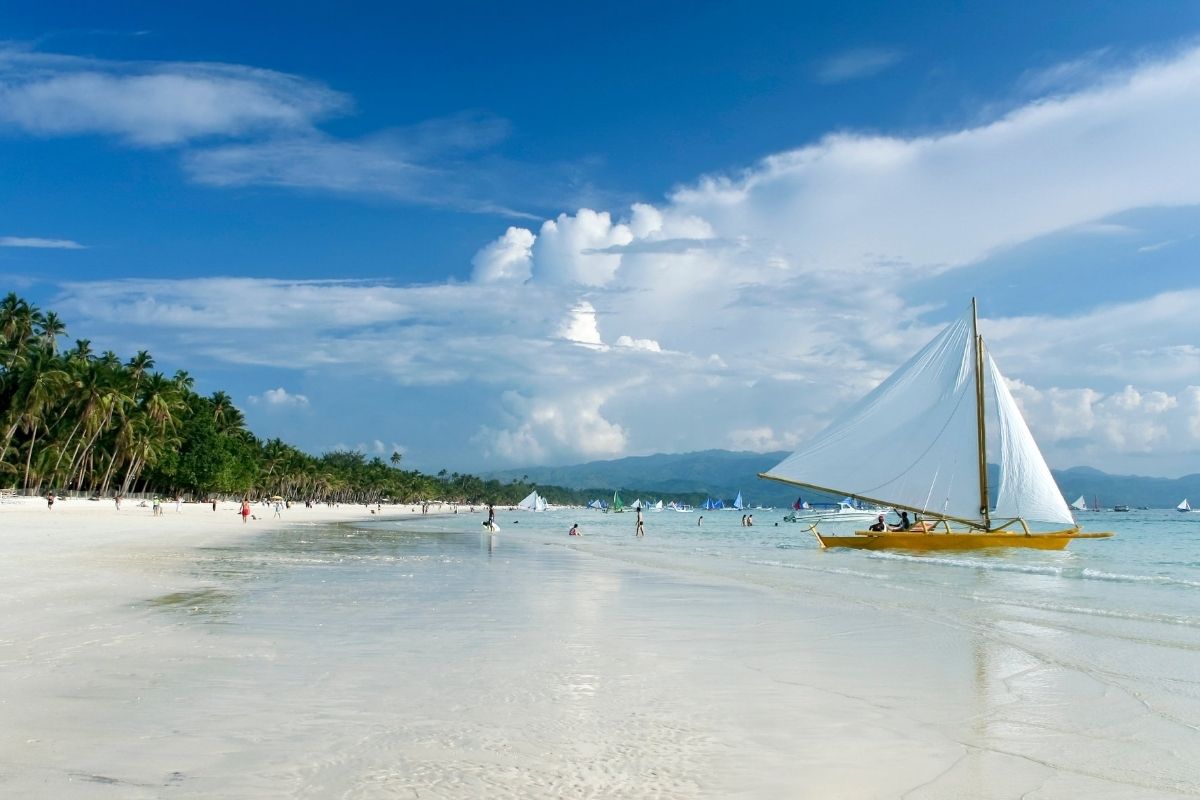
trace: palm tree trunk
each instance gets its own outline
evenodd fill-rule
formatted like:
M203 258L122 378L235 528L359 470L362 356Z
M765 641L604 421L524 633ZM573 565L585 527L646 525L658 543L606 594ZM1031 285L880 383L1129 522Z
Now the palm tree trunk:
M28 491L32 457L36 443L38 426L35 421L31 433L31 437L27 454L23 484L23 490Z

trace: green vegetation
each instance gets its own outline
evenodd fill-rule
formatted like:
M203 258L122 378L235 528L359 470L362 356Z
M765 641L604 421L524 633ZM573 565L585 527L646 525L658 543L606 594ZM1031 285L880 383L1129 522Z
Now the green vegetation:
M400 468L401 454L393 453L389 463L357 452L330 452L316 458L278 439L261 441L245 428L243 415L224 391L205 397L193 391L194 380L182 370L169 377L154 371L155 361L145 350L124 361L111 351L94 353L87 339L76 340L73 348L61 351L58 342L66 336L66 326L54 312L44 312L11 292L0 303L0 486L31 494L74 491L108 497L142 492L204 499L215 495L261 497L279 495L290 499L340 503L405 502L440 499L455 502L513 504L533 488L526 480L503 482L443 471L434 476ZM579 503L612 491L580 492L541 486L541 493L554 503Z

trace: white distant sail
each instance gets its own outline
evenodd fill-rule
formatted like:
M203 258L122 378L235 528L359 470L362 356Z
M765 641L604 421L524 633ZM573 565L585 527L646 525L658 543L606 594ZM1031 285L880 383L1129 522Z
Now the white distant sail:
M1071 507L1076 510L1081 511L1086 511L1088 508L1085 497L1082 494L1077 500L1071 503Z
M546 502L535 490L518 503L518 507L522 509L537 512L546 511Z
M743 510L743 500L741 492L739 491L735 500L732 507L736 510Z
M1183 512L1191 512L1192 508L1186 498L1176 507L1178 511Z
M833 493L848 493L860 499L959 521L981 530L994 530L1013 518L1074 526L1074 520L993 359L976 353L973 310L969 309L900 368L804 446L762 476ZM999 453L992 456L1000 465L999 486L988 488L981 420L988 412L998 419ZM977 376L979 363L983 364L982 381Z

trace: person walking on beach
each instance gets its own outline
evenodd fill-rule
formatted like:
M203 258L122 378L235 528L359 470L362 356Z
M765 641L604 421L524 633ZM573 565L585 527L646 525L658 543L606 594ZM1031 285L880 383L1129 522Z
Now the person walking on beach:
M114 499L116 510L120 510L121 506L121 502L122 498L120 494L114 495Z
M161 499L157 495L153 497L152 504L152 516L161 516L162 512L161 505Z
M251 511L248 499L243 499L240 509L240 513L244 524L246 524Z
M644 524L642 510L639 504L636 510L636 521L635 536L638 537L644 536Z
M48 510L52 511L54 503L56 498L55 494L52 490L47 496L47 506Z

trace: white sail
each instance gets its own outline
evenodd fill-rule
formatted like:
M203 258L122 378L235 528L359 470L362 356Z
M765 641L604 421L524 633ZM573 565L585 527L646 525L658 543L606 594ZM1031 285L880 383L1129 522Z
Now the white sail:
M991 493L995 498L994 517L1001 521L1006 517L1068 525L1074 525L1074 519L996 364L990 355L986 355L986 372L985 389L989 389L999 421L1000 453L994 454L1000 465L999 486Z
M739 491L735 500L733 504L733 509L738 510L743 510L743 501L741 492Z
M525 510L534 511L544 511L546 507L545 501L538 494L535 490L528 495L518 503L518 507Z
M826 490L851 493L859 497L968 521L982 521L980 492L973 317L969 309L867 396L846 411L814 439L770 470L764 477Z
M1177 510L1182 512L1191 511L1192 509L1186 497L1177 507Z
M530 492L521 502L517 504L518 509L523 509L527 511L534 511L538 505L538 492Z
M1086 511L1088 508L1085 497L1081 494L1080 497L1070 505L1072 508L1079 511Z

